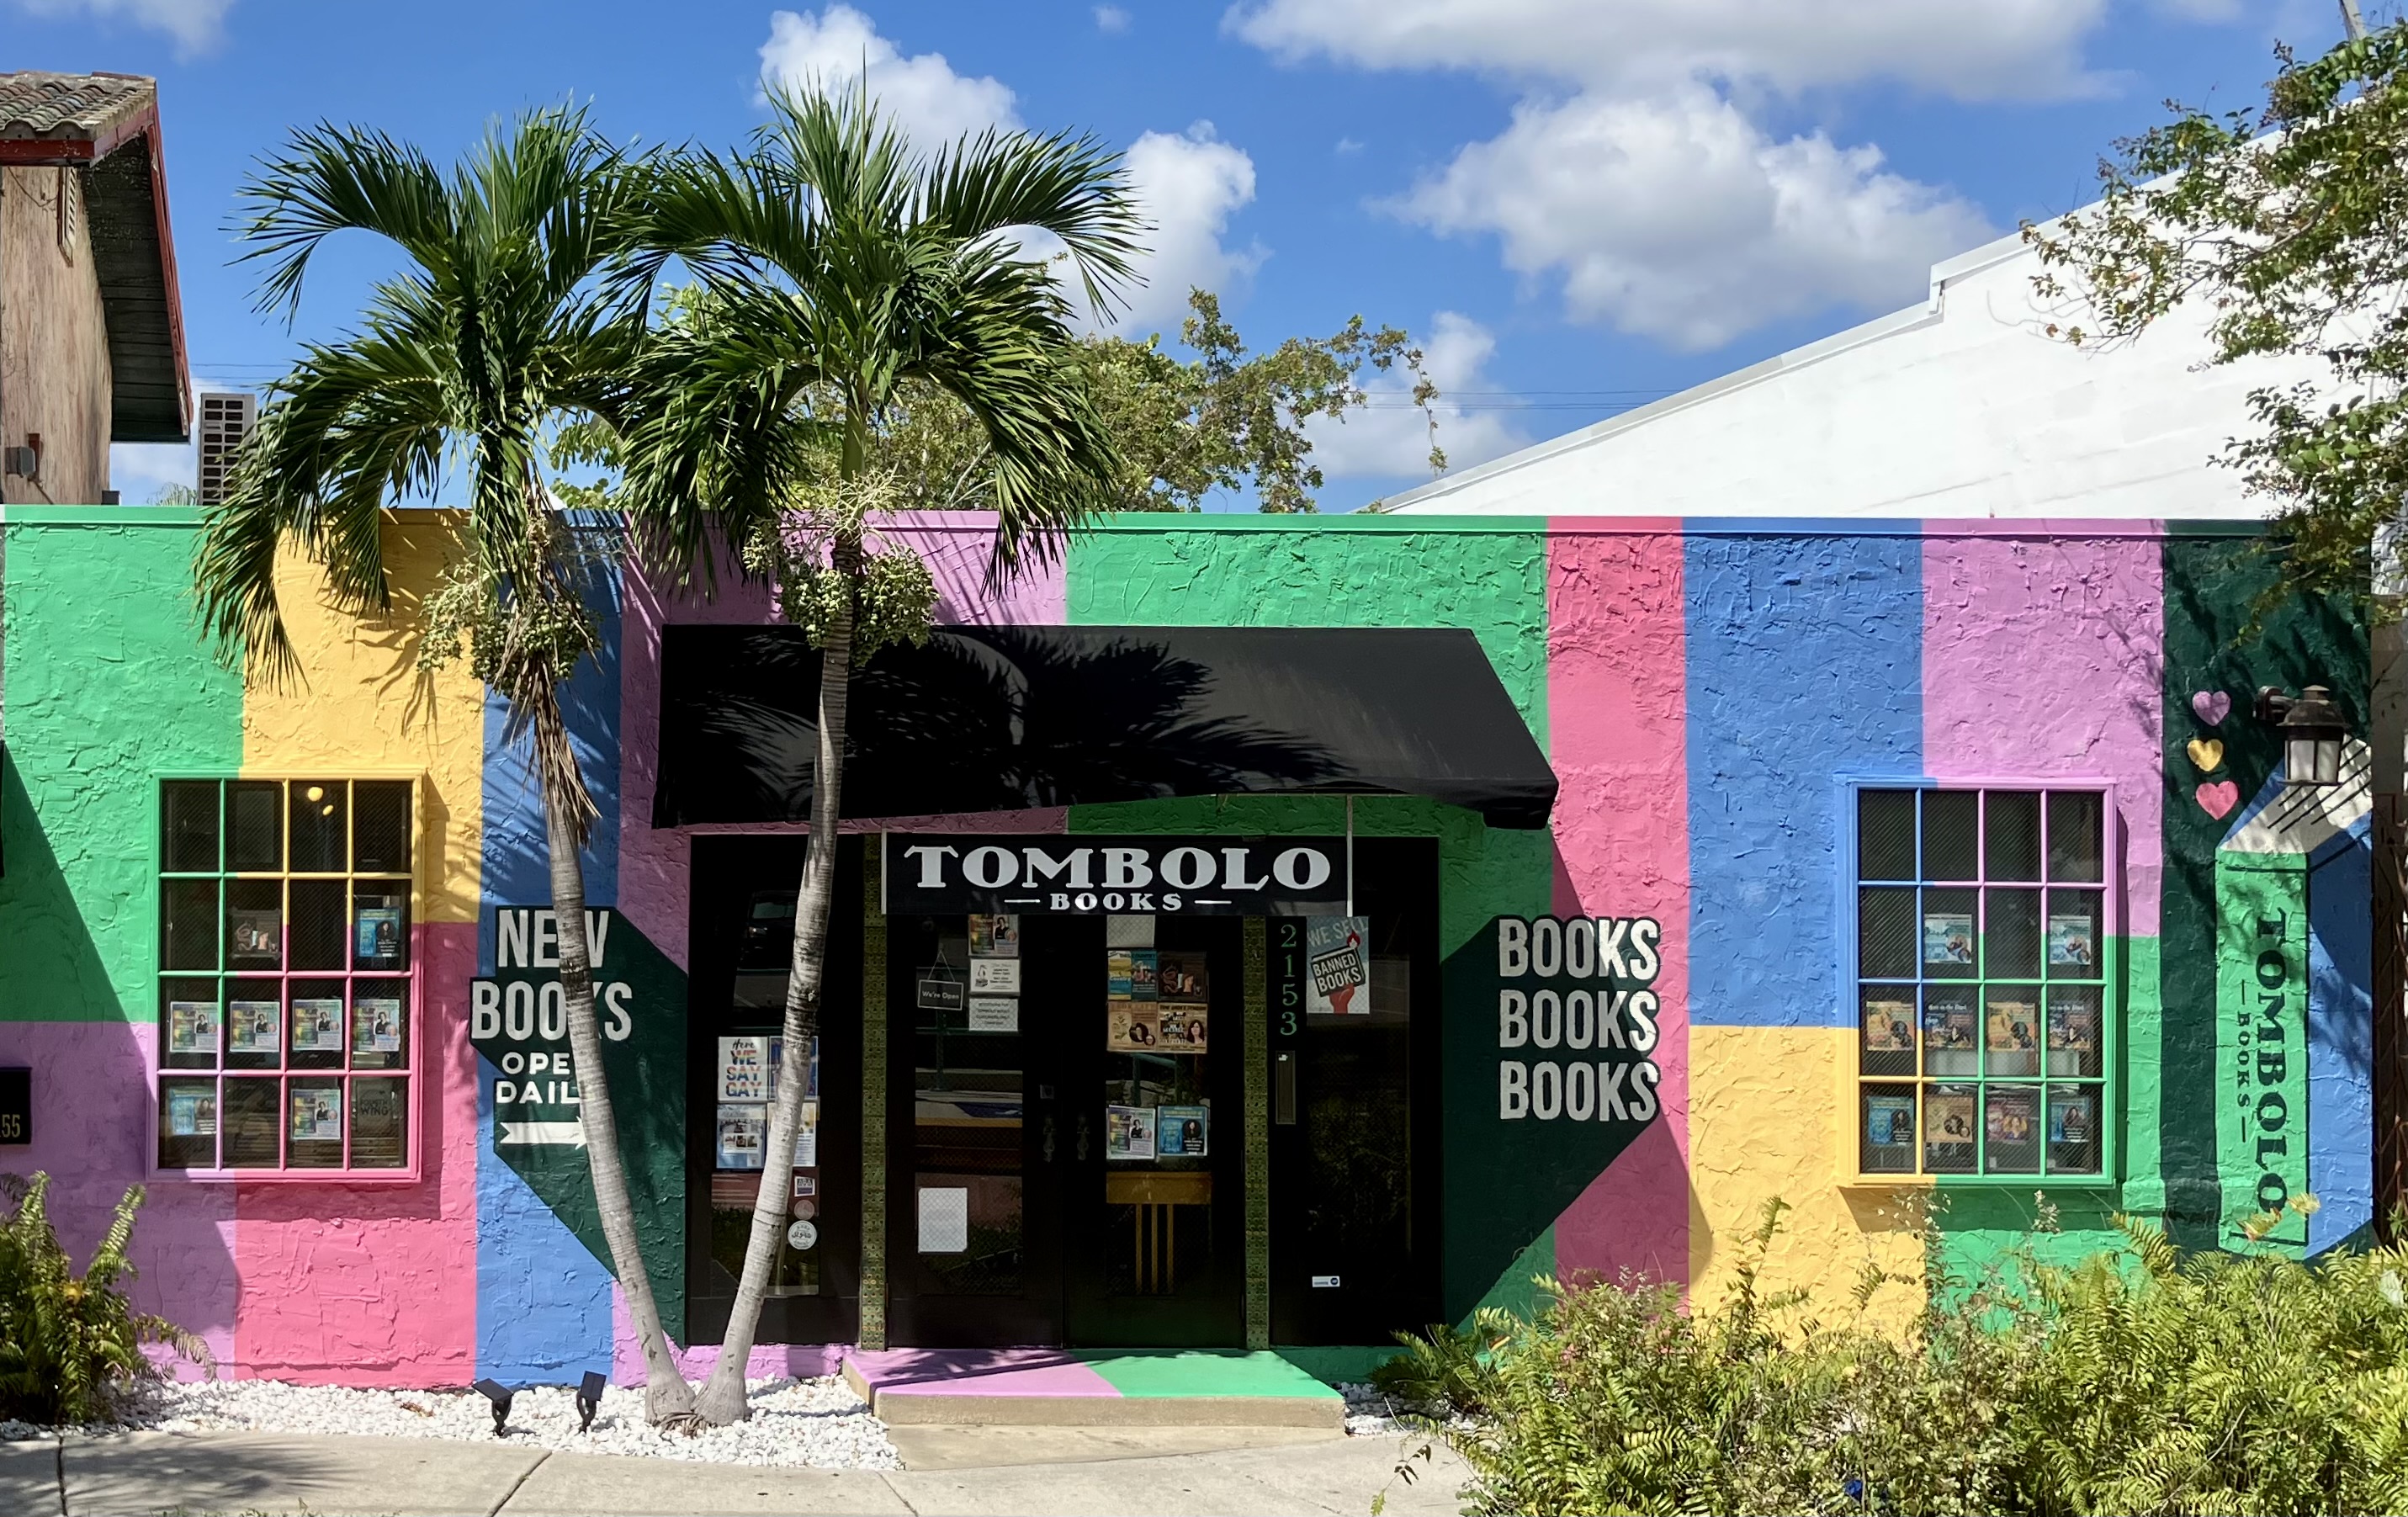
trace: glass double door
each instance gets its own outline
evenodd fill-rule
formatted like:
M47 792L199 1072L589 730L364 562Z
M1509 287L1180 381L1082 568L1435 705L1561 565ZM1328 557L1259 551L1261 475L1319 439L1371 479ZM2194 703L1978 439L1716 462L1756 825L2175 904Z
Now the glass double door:
M1243 923L1236 918L1116 917L899 917L890 922L889 1338L896 1346L1071 1345L1169 1347L1236 1346L1243 1338Z

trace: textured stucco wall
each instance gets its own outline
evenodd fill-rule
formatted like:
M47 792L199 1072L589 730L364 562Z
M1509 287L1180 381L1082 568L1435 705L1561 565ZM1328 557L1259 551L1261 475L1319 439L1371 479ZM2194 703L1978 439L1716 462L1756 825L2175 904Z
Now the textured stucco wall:
M2091 523L2037 536L1974 524L1539 521L1112 521L995 596L985 590L982 522L925 517L896 529L937 565L945 620L1117 624L1447 625L1472 629L1557 770L1563 793L1549 832L1489 832L1471 814L1408 797L1359 801L1359 832L1438 838L1449 983L1476 970L1498 914L1654 915L1663 925L1663 1119L1570 1179L1498 1146L1493 1005L1448 1003L1445 1130L1446 1309L1526 1297L1529 1274L1641 1271L1716 1297L1766 1201L1791 1205L1767 1284L1813 1284L1831 1306L1866 1259L1911 1271L1920 1258L1896 1192L1842 1185L1855 1036L1842 930L1842 778L2107 777L2118 785L2126 976L2125 1182L2051 1195L2065 1227L2042 1252L2064 1256L2104 1242L2113 1208L2157 1213L2206 1242L2222 1167L2214 1132L2214 852L2228 829L2193 798L2191 693L2323 681L2363 710L2365 636L2342 614L2296 607L2243 636L2266 566L2244 539ZM7 767L0 780L9 872L0 882L0 1061L34 1064L48 1117L41 1146L0 1160L58 1174L64 1232L85 1249L122 1185L142 1176L143 1074L152 1056L150 831L156 772L426 772L424 1181L387 1189L158 1183L137 1235L147 1302L206 1332L236 1371L392 1384L561 1378L607 1364L638 1374L621 1295L574 1204L493 1151L491 1068L466 1043L466 980L492 963L489 909L545 899L541 831L523 747L461 667L424 679L396 625L356 623L321 605L306 565L288 565L284 587L307 683L248 692L209 660L184 611L190 513L80 513L72 526L13 509L7 523ZM681 1005L691 837L649 828L660 710L658 628L668 622L769 620L765 593L723 580L715 600L634 580L596 591L609 646L567 692L570 724L607 816L586 865L590 901L617 907L652 958L663 1005ZM2313 1051L2322 1183L2345 1189L2366 1081L2352 1033L2359 945L2338 927L2365 883L2343 852L2317 861L2322 1042ZM1000 831L1330 832L1343 824L1341 802L1312 796L1202 799L959 819ZM2026 1236L2030 1191L1943 1185L1950 1264L1975 1267ZM672 1137L647 1154L655 1266L678 1276L685 1152ZM404 623L443 561L444 522L412 513L387 533ZM2243 794L2264 783L2272 737L2240 716L2217 731ZM763 1345L755 1369L820 1368L823 1348Z

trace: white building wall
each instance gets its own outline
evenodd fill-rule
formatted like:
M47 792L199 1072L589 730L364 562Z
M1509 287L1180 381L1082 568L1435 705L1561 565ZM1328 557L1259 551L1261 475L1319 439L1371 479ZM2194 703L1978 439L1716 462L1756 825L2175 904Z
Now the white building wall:
M2203 323L2176 315L2122 347L2077 349L2045 330L2071 318L2033 293L2037 255L2012 236L1935 266L1929 304L1877 320L1611 420L1392 497L1391 511L1467 514L1951 518L2258 518L2266 504L2245 497L2240 474L2211 463L2250 422L2244 397L2257 385L2313 376L2316 367L2289 360L2211 367Z

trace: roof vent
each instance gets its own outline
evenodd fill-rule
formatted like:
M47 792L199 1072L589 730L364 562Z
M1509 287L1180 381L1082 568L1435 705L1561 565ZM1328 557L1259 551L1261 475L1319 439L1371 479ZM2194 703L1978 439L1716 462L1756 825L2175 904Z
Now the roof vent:
M250 393L203 392L198 398L200 409L198 482L199 501L204 507L222 504L231 489L238 449L256 424L257 398Z

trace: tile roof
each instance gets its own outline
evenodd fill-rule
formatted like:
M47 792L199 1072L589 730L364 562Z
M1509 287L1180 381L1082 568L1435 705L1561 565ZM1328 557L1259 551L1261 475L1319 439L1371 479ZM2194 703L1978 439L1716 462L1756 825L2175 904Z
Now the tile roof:
M77 158L104 156L152 109L156 97L155 80L148 77L110 73L67 74L27 71L0 74L0 140L38 140L83 147Z

